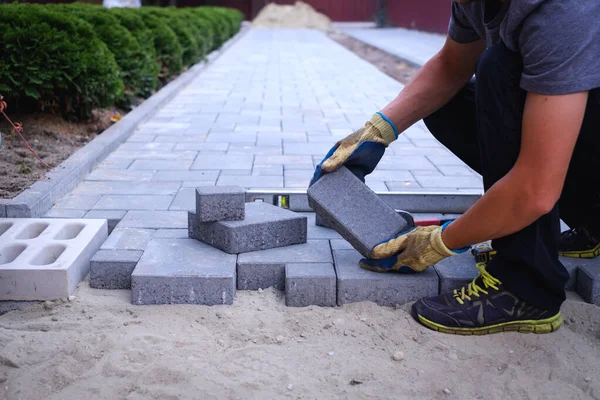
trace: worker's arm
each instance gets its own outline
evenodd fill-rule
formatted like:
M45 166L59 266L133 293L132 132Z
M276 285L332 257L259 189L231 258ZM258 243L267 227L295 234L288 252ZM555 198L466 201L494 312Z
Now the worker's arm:
M399 133L404 131L418 121L428 116L437 110L453 98L459 90L463 88L474 74L477 60L485 49L485 44L482 40L470 43L462 44L453 40L448 36L443 48L422 67L395 99L382 109L382 113L388 117L394 124Z
M563 95L546 96L530 92L527 96L524 111L520 154L513 168L484 194L481 199L463 215L447 227L442 234L443 241L448 248L455 249L512 234L526 227L552 210L560 197L573 151L580 131L587 103L588 92Z

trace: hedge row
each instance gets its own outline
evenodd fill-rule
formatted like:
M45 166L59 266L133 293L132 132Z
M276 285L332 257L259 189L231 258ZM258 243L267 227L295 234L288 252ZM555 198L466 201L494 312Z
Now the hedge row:
M110 8L82 3L42 5L13 3L0 5L0 94L20 111L44 110L58 112L66 118L80 119L89 117L93 109L106 107L116 104L126 107L134 96L147 97L163 82L180 73L183 69L203 60L207 54L216 49L239 31L243 17L242 13L233 9L214 7L176 8L172 7Z

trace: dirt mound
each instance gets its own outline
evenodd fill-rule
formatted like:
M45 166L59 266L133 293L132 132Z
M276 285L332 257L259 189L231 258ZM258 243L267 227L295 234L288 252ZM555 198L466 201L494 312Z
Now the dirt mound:
M305 28L326 31L332 28L331 20L325 15L318 12L308 4L298 0L294 5L281 5L270 3L262 9L252 23L254 27L273 28Z

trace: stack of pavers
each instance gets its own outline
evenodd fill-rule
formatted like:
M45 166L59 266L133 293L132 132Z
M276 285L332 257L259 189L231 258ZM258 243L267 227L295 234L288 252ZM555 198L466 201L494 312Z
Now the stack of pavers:
M306 261L306 253L314 252L313 246L307 239L307 217L279 207L262 202L245 202L246 195L244 189L228 186L200 187L196 189L196 210L188 212L188 239L152 239L131 276L132 300L134 304L200 304L211 305L232 303L236 289L251 290L273 286L282 289L288 284L291 305L295 290L304 297L303 277L310 271L328 268L330 273L330 296L335 306L335 276L328 244L322 251L328 253L327 266L305 262L298 266L292 265L296 261ZM288 272L286 281L286 267Z

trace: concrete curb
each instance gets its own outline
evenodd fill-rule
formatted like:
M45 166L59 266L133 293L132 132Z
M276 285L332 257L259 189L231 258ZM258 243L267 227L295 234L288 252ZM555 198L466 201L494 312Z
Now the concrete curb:
M53 205L56 200L73 190L93 169L100 162L131 136L138 125L148 119L155 110L169 101L201 72L218 58L230 47L248 32L251 28L244 22L239 32L225 43L217 50L207 55L206 62L197 64L166 85L116 123L107 129L52 170L47 173L45 179L36 182L13 199L0 199L0 217L19 218L34 218L43 216Z

